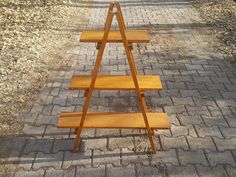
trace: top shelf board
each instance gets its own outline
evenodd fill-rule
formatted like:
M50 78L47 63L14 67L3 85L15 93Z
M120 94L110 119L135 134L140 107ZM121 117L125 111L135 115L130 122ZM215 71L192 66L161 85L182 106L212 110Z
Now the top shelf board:
M128 30L124 33L126 33L126 36L129 43L148 43L149 41L149 35L147 31L145 30ZM83 31L81 35L80 42L92 42L101 43L103 39L103 37L104 31L94 30L90 30L92 31ZM120 32L121 31L114 31L114 30L109 32L108 38L107 42L112 43L121 43L123 42L122 39Z

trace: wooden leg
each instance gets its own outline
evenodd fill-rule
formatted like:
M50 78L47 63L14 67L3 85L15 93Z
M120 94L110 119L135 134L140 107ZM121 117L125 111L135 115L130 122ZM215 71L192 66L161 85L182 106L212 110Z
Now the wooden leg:
M75 128L74 130L74 134L77 134L78 128Z
M100 41L99 43L97 43L96 49L99 50L101 46L101 45Z
M154 135L154 129L151 129L151 133L153 137Z
M77 152L78 148L78 145L80 141L80 136L82 129L83 128L77 128L77 133L76 131L77 135L72 146L72 152Z
M97 55L96 61L92 74L92 78L88 92L83 107L81 119L77 132L76 139L75 137L74 143L72 147L72 151L75 152L77 151L78 146L80 139L80 137L84 122L87 112L90 101L95 83L99 69L102 59L103 54L107 40L112 22L113 16L114 16L113 11L114 3L111 3L108 12L107 19L106 23L105 28L103 39L101 43L101 45Z
M123 18L120 10L118 9L116 16L117 16L118 23L120 30L123 42L128 60L131 71L132 76L134 83L137 95L140 103L141 109L146 127L146 128L148 132L148 136L152 150L153 155L154 154L156 153L156 149L154 143L151 130L149 125L147 115L146 116L147 108L146 103L143 95L140 90L138 81L137 76L137 72L133 56L131 51L126 37L124 23L122 20L122 18ZM119 3L117 3L118 5L119 7Z
M84 95L84 97L87 97L88 95L89 90L85 90Z
M132 50L133 50L133 46L132 43L129 43L129 49Z

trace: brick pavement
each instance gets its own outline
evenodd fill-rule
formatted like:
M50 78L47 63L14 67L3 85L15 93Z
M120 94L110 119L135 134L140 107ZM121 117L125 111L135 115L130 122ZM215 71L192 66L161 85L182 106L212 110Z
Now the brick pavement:
M158 148L158 153L154 155L148 154L148 143L144 132L139 132L135 130L103 130L99 129L83 130L79 153L71 153L71 145L74 135L72 130L55 128L59 113L63 111L81 111L84 99L82 91L69 91L67 87L72 74L89 74L94 64L97 52L94 44L86 43L79 43L80 32L76 38L75 45L68 50L65 60L69 60L73 65L63 70L59 71L56 77L48 83L48 87L43 90L39 98L33 103L32 108L18 117L18 121L25 123L21 136L15 137L13 141L3 141L0 146L12 150L9 158L2 158L5 164L12 166L11 176L17 177L28 176L81 176L85 177L100 176L112 177L167 176L211 177L209 176L230 177L236 176L236 72L235 65L226 62L223 55L214 51L214 44L217 40L208 25L200 18L200 14L192 7L190 0L131 0L122 2L123 12L128 28L144 28L150 30L151 40L150 44L135 44L133 52L136 58L137 67L140 74L160 74L164 87L162 92L153 91L147 93L147 101L150 111L165 111L169 114L172 124L171 130L155 132L155 142ZM134 92L115 91L95 91L93 97L89 111L135 111L139 110L136 96ZM110 74L130 74L122 44L109 44L105 51L101 73ZM93 28L103 28L106 12L108 6L107 1L98 0L92 3L74 2L78 6L88 7L90 13L88 27ZM140 143L141 145L138 153L131 150Z

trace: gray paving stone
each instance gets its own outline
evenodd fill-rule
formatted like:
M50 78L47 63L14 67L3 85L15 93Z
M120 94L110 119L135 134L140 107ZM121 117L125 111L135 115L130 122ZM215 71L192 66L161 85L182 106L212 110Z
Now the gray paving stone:
M214 137L223 138L221 133L218 127L214 126L210 127L200 126L196 125L195 128L199 137L204 137L209 136Z
M15 173L14 177L43 177L45 172L45 170L44 169L40 169L36 171L28 171L20 170Z
M168 112L168 114L177 114L175 113L181 114L182 113L186 113L186 110L184 106L182 105L177 105L173 106L164 106L165 113L166 112Z
M229 177L235 177L236 175L236 167L233 167L229 165L228 164L225 168L225 170L226 170Z
M96 137L109 137L120 136L120 130L118 129L96 129Z
M32 152L34 153L24 154L20 156L20 160L18 165L19 167L24 169L25 170L30 170L32 167L36 154L36 152Z
M85 151L87 152L79 152L73 153L69 151L65 152L63 162L63 169L67 169L71 167L72 166L81 166L90 167L92 162L91 161L91 156L92 154L90 150Z
M120 156L121 154L119 149L117 149L113 151L105 151L95 150L93 151L92 162L92 166L97 167L101 165L108 164L112 164L116 166L119 166L120 165L120 161L121 157Z
M82 129L81 136L81 138L90 138L95 137L95 129ZM74 134L74 131L73 128L71 134Z
M229 92L223 91L221 90L220 92L223 97L223 98L228 99L232 99L230 98L236 99L236 93L234 92Z
M134 152L133 150L127 148L123 148L122 150L121 148L121 159L122 165L125 165L126 166L132 163L133 164L138 164L149 165L149 159L148 155L149 155L147 152L143 151Z
M198 106L192 107L188 105L186 105L186 109L187 109L189 115L192 116L199 115L203 115L210 116L211 115L209 111L206 106L196 107Z
M75 106L71 106L63 107L58 105L54 105L51 115L58 115L62 112L73 112L75 110Z
M43 108L42 114L47 115L51 115L52 109L53 109L53 105L44 105Z
M206 158L203 151L202 150L194 151L188 151L178 150L178 155L180 160L180 164L186 166L184 165L193 164L200 164L206 166L208 165Z
M5 165L9 164L7 165L13 164L11 165L16 164L18 164L20 161L20 152L16 150L12 150L9 154L5 155L5 157L3 157L3 153L2 152L1 163L3 164L7 164Z
M227 174L222 166L218 166L213 168L209 167L204 167L199 165L197 166L197 170L198 172L200 177L227 177Z
M53 96L57 96L59 94L60 88L53 88L50 90L50 94Z
M51 105L53 102L54 97L50 95L48 95L45 103L47 105Z
M110 165L108 166L107 167L106 176L111 177L135 177L135 169L134 165L131 165L123 167L114 167Z
M31 111L29 112L32 113L38 113L42 112L43 108L43 105L39 104L34 104L32 107Z
M228 139L231 138L236 138L236 129L234 128L220 127L220 129L224 137Z
M168 175L170 177L198 177L197 173L195 169L192 165L184 166L177 166L167 165Z
M226 139L213 138L214 141L219 151L231 150L235 150L236 144L236 138Z
M210 106L218 108L214 100L215 99L209 98L206 99L206 98L193 97L194 102L196 105L197 106Z
M35 126L48 125L56 125L56 124L58 120L59 116L55 115L53 116L40 114L37 119L35 124L37 125Z
M141 133L139 129L120 129L120 132L121 136L125 136L140 135L145 133L145 131L143 130L141 130Z
M59 94L59 96L54 98L53 103L55 105L65 106L67 102L67 98L65 97L61 97ZM71 106L72 104L68 105L66 106Z
M226 77L211 77L211 80L215 83L219 83L230 84L230 82L228 78Z
M236 101L233 99L222 99L220 100L216 100L217 105L220 107L226 107L236 105Z
M180 164L179 163L177 157L176 151L172 149L168 151L157 151L157 154L152 154L151 159L151 164L153 165L157 165L161 163L176 165Z
M151 149L147 134L147 130L145 135L135 136L134 137L134 147L130 146L127 148L131 149L135 148L136 151L147 151L151 150L150 147ZM153 138L154 144L155 145L157 149L158 149L162 148L160 146L160 142L158 136L154 136ZM155 135L155 130L154 133Z
M18 117L18 121L21 122L28 123L32 124L36 122L34 121L36 121L38 116L39 116L39 113L25 113L27 114L22 114Z
M108 148L112 150L122 148L133 148L134 146L134 141L133 137L119 137L117 138L109 138Z
M185 90L181 89L180 92L183 97L192 97L190 96L200 97L199 91L197 90Z
M167 171L166 166L160 164L157 166L144 166L138 165L136 166L137 172L137 177L160 177L167 176Z
M45 154L41 152L38 152L36 155L35 160L33 165L33 169L35 170L39 169L43 167L54 167L56 169L60 169L62 164L63 154L63 152L59 152L55 154Z
M176 97L172 97L172 98L174 105L190 105L194 106L195 105L192 98L190 97L178 97L180 98Z
M85 151L91 149L107 150L107 139L105 138L99 138L97 139L83 139L81 143L81 145L83 149L83 151Z
M190 147L190 149L196 151L194 150L205 149L216 150L216 148L211 138L209 137L199 138L188 136L187 137L188 143Z
M183 136L188 136L197 137L197 135L193 126L189 125L190 126L179 126L171 125L171 130L172 134L174 137Z
M161 97L152 96L150 97L146 97L146 98L148 102L148 104L150 104L150 106L157 106L161 107L165 106L169 106L173 105L171 99L168 97L163 98ZM150 103L149 102L150 99Z
M46 170L45 175L45 177L74 177L75 175L75 167L72 168L64 170L58 169L60 170L53 169L55 168L50 168Z
M52 152L54 153L58 153L60 151L70 151L72 148L73 140L71 139L55 139L54 142Z
M69 138L70 133L70 129L56 128L58 127L48 125L46 128L45 135L44 133L44 138Z
M236 125L236 119L231 117L232 116L225 116L225 119L227 123L228 123L230 127L234 127L235 129Z
M205 90L199 90L200 94L202 98L215 98L219 99L222 98L222 94L219 94L221 93L217 90L209 90L211 91Z
M197 115L198 116L191 116L180 114L178 114L178 118L182 126L183 125L195 125L199 124L202 125L203 123L201 116Z
M184 82L171 82L167 81L167 85L168 89L186 89L186 86Z
M27 153L25 154L32 152L39 152L50 153L53 143L53 140L44 139L38 140L40 139L28 139L28 140L25 147L24 148L23 153Z
M204 122L207 126L217 126L221 125L227 127L228 125L226 119L222 116L209 116L203 115L201 116Z
M168 113L169 118L171 123L175 125L180 125L180 123L178 119L176 114L170 114Z
M229 151L221 152L217 152L207 151L206 154L207 157L212 167L213 166L225 164L229 164L233 166L236 166L236 164L234 159L232 155Z
M185 150L188 150L189 148L189 147L187 143L186 138L184 136L176 137L170 137L160 136L161 138L161 142L164 149L165 150L167 150L171 148L181 148Z
M154 133L156 137L160 135L163 136L170 137L171 135L172 137L171 132L170 130L157 130L155 131L154 132Z
M77 167L76 173L76 177L105 177L105 166L101 166L103 165L100 166L96 168L89 168Z
M214 84L208 83L206 83L206 86L208 90L225 90L226 92L226 88L224 84L218 83Z

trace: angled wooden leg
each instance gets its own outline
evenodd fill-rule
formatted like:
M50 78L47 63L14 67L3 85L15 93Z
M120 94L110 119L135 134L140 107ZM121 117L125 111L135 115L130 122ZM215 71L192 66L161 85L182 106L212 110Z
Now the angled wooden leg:
M106 23L105 28L103 39L101 43L100 49L99 49L96 61L92 74L92 78L88 92L84 104L82 112L81 120L77 131L77 135L74 141L74 143L72 147L72 151L75 152L77 151L79 140L80 142L80 137L84 122L87 112L90 101L94 87L96 79L99 69L102 59L103 54L107 40L110 29L112 23L113 15L114 17L113 11L114 3L111 3L108 12L107 19Z
M98 51L100 49L101 45L100 41L99 43L98 41L96 48Z
M152 153L156 154L156 149L154 143L152 135L152 131L151 131L146 113L147 112L147 108L145 100L140 90L138 81L137 76L136 65L135 67L134 59L127 40L125 32L124 21L122 20L123 18L121 12L118 7L116 16L117 16L118 23L120 30L123 42L130 67L132 76L134 83L137 95L140 103L141 109L146 127L148 134L148 136L152 150ZM117 6L120 7L119 3L116 3Z
M151 129L151 133L153 137L154 135L154 129Z

